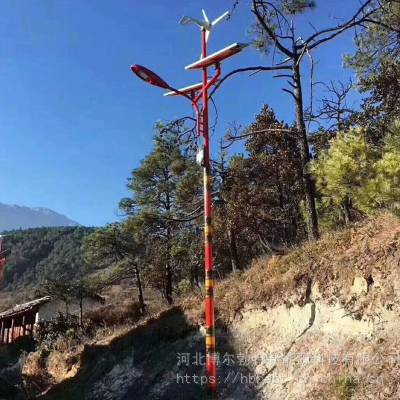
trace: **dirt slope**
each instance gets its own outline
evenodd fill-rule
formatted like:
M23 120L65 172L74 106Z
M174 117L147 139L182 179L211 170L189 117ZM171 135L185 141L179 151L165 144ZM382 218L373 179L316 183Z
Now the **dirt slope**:
M266 261L261 260L235 284L227 283L220 288L221 317L228 320L235 352L243 352L249 360L249 367L253 372L253 382L260 399L278 400L285 399L400 399L400 351L398 333L400 328L399 301L400 221L388 215L384 215L346 230L326 237L316 244L309 244L285 257Z
M251 269L218 285L217 290L221 384L221 399L235 399L301 400L306 399L400 399L400 350L398 336L400 325L399 303L400 221L391 216L383 215L343 231L328 235L316 243L306 245L283 257L257 260ZM108 344L101 350L97 347L83 357L70 359L64 374L72 372L67 381L57 372L57 365L65 365L65 356L61 361L49 363L51 356L46 358L47 372L53 380L53 386L42 398L73 399L198 399L203 397L203 386L192 382L188 384L177 381L177 375L192 374L204 375L203 367L193 365L193 359L187 366L178 364L179 353L195 354L203 350L203 340L199 326L202 319L201 298L194 297L184 302L176 319L160 320L142 328L138 337L132 332L119 339L124 346ZM27 383L37 379L29 370L29 360L24 368Z

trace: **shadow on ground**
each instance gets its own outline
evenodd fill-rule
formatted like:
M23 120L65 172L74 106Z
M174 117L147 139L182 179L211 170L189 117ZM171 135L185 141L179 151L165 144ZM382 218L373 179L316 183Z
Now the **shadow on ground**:
M189 323L180 308L176 307L163 315L161 318L155 319L113 342L108 346L91 346L84 350L82 367L76 376L55 387L45 395L38 397L43 400L143 400L148 399L171 400L207 399L207 388L204 364L204 339L197 328ZM251 372L244 363L240 355L236 354L232 345L229 332L219 332L217 339L220 355L219 378L219 399L257 399L251 383Z
M34 349L34 340L30 337L26 337L14 343L6 346L4 345L0 346L0 400L23 400L27 399L26 393L23 389L23 386L21 374L21 355L26 352L33 351Z

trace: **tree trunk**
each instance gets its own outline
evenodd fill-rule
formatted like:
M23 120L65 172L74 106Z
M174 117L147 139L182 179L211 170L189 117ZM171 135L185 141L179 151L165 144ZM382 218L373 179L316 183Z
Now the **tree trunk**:
M196 261L195 260L191 262L190 275L190 283L192 291L194 291L195 287L199 288L199 280L198 265Z
M196 261L194 267L194 281L196 285L199 289L200 286L199 277L199 265Z
M165 298L168 304L170 305L173 303L172 292L172 276L171 267L169 263L166 263L165 268Z
M165 268L166 278L166 283L165 296L168 303L170 306L173 302L172 293L172 272L171 267L169 262L168 261Z
M296 118L296 125L299 137L302 165L302 177L305 195L308 231L308 236L310 240L315 240L319 238L318 216L317 215L315 197L315 188L314 183L308 169L308 164L311 158L309 148L306 128L304 118L303 96L302 91L301 81L300 66L297 59L294 59L293 71L295 86L294 92L295 96Z
M197 261L198 260L192 260L191 265L191 286L192 290L193 290L200 287L199 278L199 265Z
M134 265L134 267L136 278L136 283L139 294L138 295L138 299L141 313L144 314L146 305L145 306L144 300L143 291L140 274L139 270L137 265Z
M172 291L172 274L171 259L170 252L171 240L171 236L170 227L168 227L167 230L167 258L165 268L165 297L169 305L173 304Z
M171 255L171 227L169 224L167 227L167 258L165 268L165 297L169 305L173 304L172 291L172 278ZM168 191L166 194L166 211L169 212L171 208L171 199L170 194ZM168 173L165 180L167 183L169 182Z
M228 235L230 247L230 254L231 262L232 272L236 272L239 269L241 269L238 256L237 249L236 239L236 235L233 228L229 226L228 231Z
M83 327L83 296L82 297L81 295L79 304L80 308L80 326Z
M351 212L351 201L349 197L347 195L344 200L342 205L345 224L347 225L352 221Z

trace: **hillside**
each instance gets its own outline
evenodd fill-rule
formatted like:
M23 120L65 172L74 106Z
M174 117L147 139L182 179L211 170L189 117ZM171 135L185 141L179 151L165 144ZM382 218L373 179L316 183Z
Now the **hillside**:
M37 207L29 207L0 203L0 232L8 231L18 229L23 229L41 227L75 226L79 225L78 223L70 219L65 216L47 208Z
M317 242L306 245L284 256L257 259L248 271L233 276L217 286L218 330L217 334L219 350L225 358L220 358L221 398L239 400L253 398L273 400L289 399L293 400L316 399L326 400L377 399L384 391L386 399L398 399L400 391L398 348L399 303L400 220L388 215L383 215L338 232L327 235ZM158 399L184 398L198 399L202 389L197 384L177 384L177 376L204 374L201 366L178 364L178 354L203 352L201 297L191 297L169 312L108 338L48 353L41 351L31 354L23 367L23 371L30 388L39 387L47 393L39 398L48 399L78 398L93 399L129 399L135 393L135 399L148 399L149 393ZM234 360L227 364L224 359Z
M400 399L400 0L249 0L168 2L164 0L110 2L105 0L91 4L83 1L3 1L2 6L2 121L0 167L3 199L0 203L0 400L381 400ZM92 227L84 227L70 217Z
M74 273L79 268L84 264L82 245L84 237L93 232L95 228L77 227L55 227L51 228L37 228L25 230L9 231L5 237L4 245L11 251L5 266L3 289L0 295L0 303L3 308L11 302L15 303L23 301L33 296L35 290L46 277L54 277L61 276L65 279L69 279Z

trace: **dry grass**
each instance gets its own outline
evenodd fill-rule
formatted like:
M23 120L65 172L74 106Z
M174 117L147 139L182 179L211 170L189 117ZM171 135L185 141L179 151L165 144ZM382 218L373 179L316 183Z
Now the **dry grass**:
M216 298L218 317L221 324L229 323L246 306L264 307L268 308L282 304L290 305L294 303L300 304L306 300L307 288L310 284L317 285L326 302L346 304L351 296L351 287L356 275L367 279L371 277L375 280L384 279L390 274L396 275L398 262L400 258L400 220L390 214L383 214L378 217L355 224L348 228L326 234L317 242L307 243L284 256L264 257L254 260L249 270L232 276L216 285ZM201 296L193 296L183 301L183 307L189 318L196 323L200 323L203 319L204 310ZM380 291L380 301L387 302L393 301L394 288L388 285ZM372 299L366 298L366 304Z
M233 275L225 281L218 283L216 288L217 316L217 324L227 324L247 307L268 308L283 304L289 307L294 303L301 304L308 300L310 285L317 287L325 302L341 302L344 306L360 309L371 307L375 302L388 307L399 303L398 293L400 289L400 221L394 217L386 214L357 224L337 232L327 234L317 242L307 243L284 256L264 257L254 260L250 269L244 272ZM59 343L51 356L40 350L29 356L24 366L24 372L39 382L49 376L49 364L53 378L66 375L72 365L79 365L79 357L85 345L98 344L107 346L118 338L132 333L136 325L143 325L147 322L136 324L137 310L132 302L116 301L115 309L96 312L89 316L97 327L93 338L84 338L79 344ZM332 384L315 391L315 399L345 399L352 393L354 381L347 383L345 377L352 377L354 372L349 366L343 365L336 369L337 378ZM202 295L193 295L182 301L182 307L189 321L200 325L204 320L204 303ZM380 281L380 289L358 299L352 295L351 288L355 276L371 277L376 286ZM388 379L394 380L400 378L392 370L383 372ZM114 287L112 295L117 299L121 296L120 289ZM357 393L364 393L362 383L357 388Z
M368 343L357 341L348 342L341 350L342 355L347 355L347 361L331 365L320 366L318 373L321 376L326 376L331 378L321 382L308 393L306 399L309 400L354 400L377 399L399 399L400 387L399 357L396 349L398 349L400 344L397 338L392 338L372 343ZM353 358L348 358L350 354Z
M130 300L126 300L119 304L111 304L107 306L96 309L89 311L85 314L85 319L87 324L92 325L96 327L105 326L114 326L121 325L125 324L129 322L134 323L138 321L142 316L139 303Z
M49 385L49 381L51 381L50 376L47 371L47 362L48 351L41 349L41 350L28 354L23 362L22 367L22 376L23 378L25 391L29 394L32 393L37 393L39 392Z
M178 307L172 307L149 316L135 323L128 321L124 324L105 326L100 327L96 330L95 335L90 337L82 335L77 342L69 340L67 336L58 338L51 349L41 346L36 351L28 354L23 361L22 368L22 373L24 381L24 386L28 394L33 398L39 394L45 392L56 385L76 376L80 371L84 362L90 360L87 355L88 351L93 355L93 349L98 349L109 348L127 337L135 336L136 332L140 332L144 329L165 317L182 310Z

